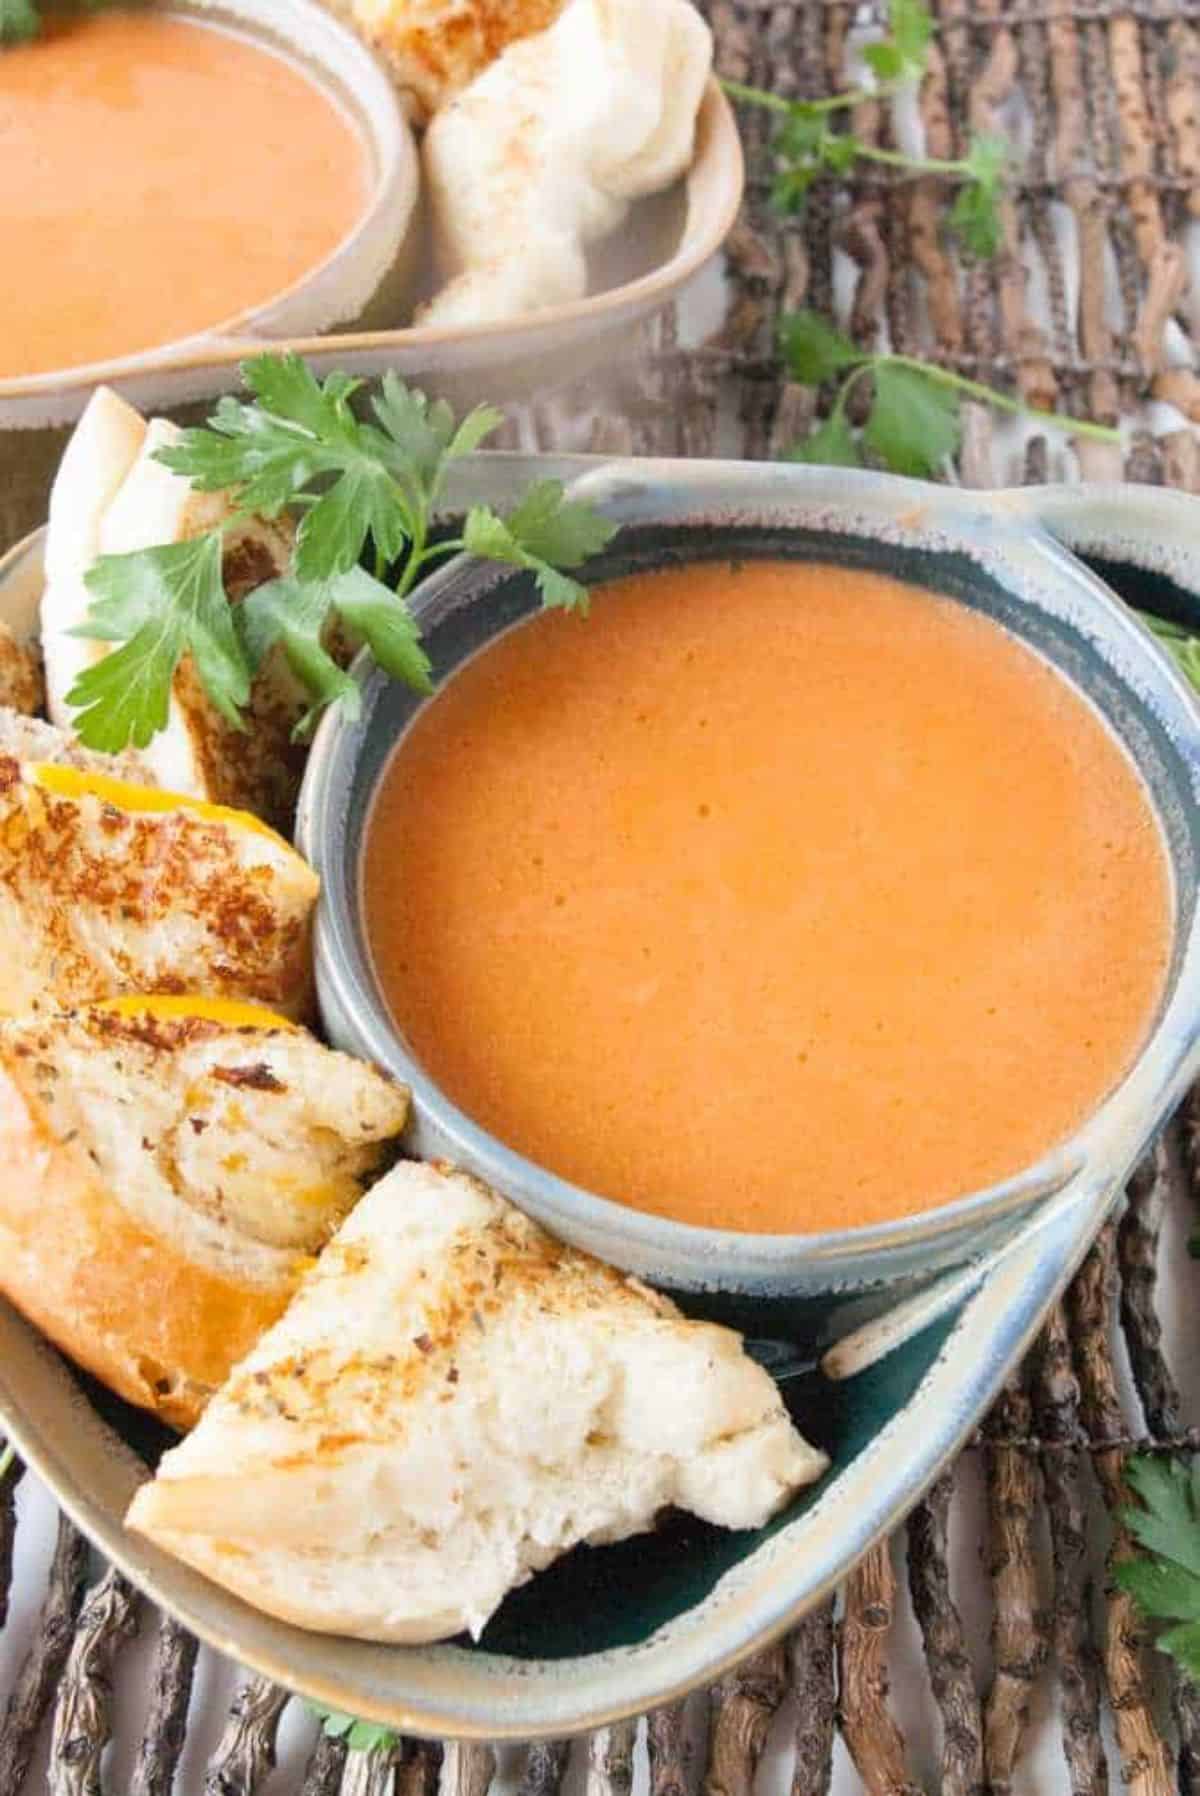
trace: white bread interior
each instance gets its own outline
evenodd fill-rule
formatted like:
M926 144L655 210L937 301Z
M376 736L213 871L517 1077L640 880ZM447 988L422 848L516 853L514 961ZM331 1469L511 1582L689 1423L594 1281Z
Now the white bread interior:
M129 1014L98 1008L0 1023L0 1290L68 1353L127 1397L181 1426L193 1423L211 1392L284 1307L303 1271L362 1193L406 1119L407 1093L369 1065L325 1048L303 1030L269 1024L231 1026L202 1016L160 1014L149 999Z
M689 0L572 0L550 28L511 46L433 119L421 149L439 267L446 284L419 316L424 324L452 327L499 320L579 299L587 289L586 247L619 227L632 199L663 189L685 172L692 159L696 119L712 60L711 33Z
M481 1629L506 1592L579 1542L605 1543L651 1527L660 1511L677 1505L733 1529L759 1526L827 1462L796 1433L772 1381L726 1328L685 1321L673 1305L635 1281L559 1243L479 1182L443 1167L403 1162L366 1195L304 1281L286 1314L237 1368L190 1438L163 1458L156 1478L137 1493L127 1518L131 1525L258 1607L304 1627L383 1641L418 1642Z

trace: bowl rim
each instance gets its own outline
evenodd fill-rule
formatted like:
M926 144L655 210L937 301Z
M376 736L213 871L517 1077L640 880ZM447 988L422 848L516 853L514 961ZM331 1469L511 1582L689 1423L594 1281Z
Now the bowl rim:
M360 138L370 164L368 191L359 213L326 254L270 296L172 342L36 373L0 377L0 405L53 400L71 391L198 364L222 364L274 342L270 335L253 334L282 308L291 306L384 231L395 238L386 267L396 260L418 204L420 188L419 162L413 135L398 94L379 59L347 25L316 0L271 0L271 5L244 6L246 0L161 0L154 11L238 35L296 68L324 95ZM324 36L353 67L359 118L350 117L337 74L329 66L319 40ZM287 29L289 21L314 41L303 53Z
M1012 1217L1065 1187L1087 1162L1099 1160L1152 1106L1166 1066L1183 1053L1189 1017L1200 1007L1200 905L1185 940L1175 918L1176 972L1134 1060L1077 1129L1017 1173L931 1209L877 1223L810 1233L755 1233L706 1227L647 1212L588 1190L522 1156L460 1110L409 1050L375 980L357 924L356 870L348 867L330 794L347 773L345 743L354 728L338 708L322 719L310 753L297 811L296 843L322 879L313 946L321 1010L345 1022L338 1042L378 1062L410 1086L418 1126L428 1116L451 1156L462 1150L467 1165L534 1212L539 1220L633 1271L688 1292L766 1292L760 1281L784 1279L791 1268L828 1266L838 1285L848 1270L881 1255L916 1252L972 1227ZM630 503L637 523L653 523L655 486L711 500L724 479L790 496L793 506L867 520L855 501L871 495L901 521L920 502L920 527L935 519L948 551L987 542L1002 569L1019 545L1043 577L1069 583L1167 699L1195 766L1200 767L1200 712L1190 688L1159 642L1122 601L1040 525L1022 488L986 493L941 487L873 471L835 469L836 497L829 503L830 470L797 465L624 458L594 468L567 489L619 514ZM419 618L451 584L505 579L505 572L460 553L420 584L410 602ZM355 663L369 720L372 694L387 680L363 652Z
M685 221L676 250L654 268L620 285L509 319L457 325L409 325L360 331L340 330L314 334L252 334L255 319L303 289L358 242L380 211L381 181L368 211L328 257L271 299L234 318L177 341L120 357L34 374L0 378L0 407L63 401L76 392L83 396L99 383L122 383L149 376L221 373L255 352L291 353L328 364L342 359L425 349L435 353L505 344L518 351L550 329L585 325L631 309L644 310L666 299L715 255L733 227L742 202L745 174L743 149L733 110L715 75L709 75L698 112L693 158L682 179L687 201ZM422 191L419 160L400 100L381 63L353 32L314 0L282 0L303 16L317 15L360 59L372 86L386 86L399 128L398 175L411 181L410 217ZM182 12L199 16L215 0L175 0ZM19 419L0 415L0 428L22 429Z

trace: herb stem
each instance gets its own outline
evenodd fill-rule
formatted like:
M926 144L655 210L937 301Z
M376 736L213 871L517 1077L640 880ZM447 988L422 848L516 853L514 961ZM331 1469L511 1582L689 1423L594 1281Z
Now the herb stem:
M396 596L402 600L408 595L416 581L422 565L426 558L427 513L419 508L414 517L408 554L400 581L396 589Z
M886 97L892 90L892 83L882 83L874 89L858 87L817 100L790 100L760 88L749 86L723 77L720 84L725 93L731 98L781 114L814 117L852 108L858 104Z
M966 178L973 177L973 171L965 159L948 159L910 156L903 152L879 147L864 141L856 143L856 154L859 159L869 161L903 170L914 179L926 175L960 176Z
M1025 417L1091 440L1118 444L1121 440L1119 429L1027 406L1023 400L956 373L937 364L898 354L887 354L872 358L871 366L885 363L917 373L936 383L953 388L994 408Z
M6 1443L0 1451L0 1481L4 1478L13 1464L15 1457L15 1447L10 1443Z

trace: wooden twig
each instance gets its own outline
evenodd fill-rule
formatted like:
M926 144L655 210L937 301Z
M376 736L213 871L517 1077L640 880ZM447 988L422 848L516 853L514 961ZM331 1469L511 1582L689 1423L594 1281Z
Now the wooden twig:
M321 1728L307 1764L299 1796L339 1796L347 1754L345 1739L331 1737Z
M1136 1387L1151 1434L1162 1437L1173 1437L1181 1427L1179 1391L1164 1356L1156 1302L1158 1242L1167 1197L1180 1176L1181 1143L1176 1129L1165 1130L1133 1175L1127 1189L1127 1208L1118 1228L1117 1247L1121 1276L1121 1317ZM1173 1710L1179 1742L1178 1779L1181 1796L1196 1796L1200 1789L1200 1692L1172 1661L1169 1668Z
M22 1463L14 1457L9 1460L0 1478L0 1631L6 1626L16 1530L16 1490L25 1470Z
M1036 1361L1035 1404L1040 1434L1059 1449L1042 1455L1042 1474L1050 1525L1055 1583L1052 1642L1058 1665L1063 1744L1072 1796L1108 1796L1108 1773L1100 1729L1099 1676L1088 1625L1089 1595L1087 1502L1083 1482L1083 1451L1080 1445L1079 1389L1071 1361L1070 1339L1062 1306L1056 1304L1047 1322Z
M487 1796L495 1774L497 1761L495 1751L490 1745L467 1741L446 1741L441 1776L441 1796ZM628 1792L615 1792L615 1796L628 1796Z
M148 1712L131 1779L129 1796L171 1796L175 1772L186 1738L187 1720L198 1648L195 1638L167 1615L160 1620L153 1667Z
M717 1682L711 1693L708 1762L703 1785L704 1796L753 1796L755 1777L770 1725L786 1694L788 1679L787 1651L782 1641L758 1654Z
M56 1700L47 1781L48 1796L101 1796L100 1770L102 1754L111 1734L112 1666L123 1644L137 1633L139 1622L139 1600L132 1588L116 1570L109 1568L89 1593L81 1609Z
M809 1613L794 1633L790 1643L792 1686L796 1702L795 1752L790 1796L827 1796L831 1779L837 1703L834 1604L828 1600Z
M255 1678L241 1687L235 1697L222 1735L205 1776L203 1796L253 1796L275 1764L275 1746L280 1718L290 1698L288 1693L266 1678Z
M904 1738L887 1705L888 1690L887 1646L894 1608L895 1578L888 1542L878 1544L851 1573L844 1590L844 1610L839 1629L839 1720L844 1740L869 1796L922 1796L908 1772Z
M1175 1796L1175 1782L1165 1744L1155 1724L1144 1672L1145 1631L1133 1597L1112 1582L1112 1568L1133 1551L1131 1541L1118 1516L1132 1500L1123 1479L1123 1456L1119 1450L1105 1449L1093 1454L1093 1463L1116 1530L1108 1558L1109 1579L1106 1590L1105 1668L1128 1796ZM1117 1280L1114 1225L1107 1223L1070 1290L1068 1305L1073 1325L1083 1424L1088 1433L1102 1436L1119 1431L1125 1419L1117 1391L1109 1337Z
M633 1780L636 1722L624 1721L599 1729L589 1737L585 1787L585 1796L631 1796ZM484 1796L483 1792L474 1793L470 1796Z
M557 1796L566 1770L570 1748L570 1741L535 1741L529 1749L517 1796Z
M34 1642L20 1667L0 1730L0 1791L9 1796L21 1790L40 1725L53 1698L66 1661L83 1594L87 1557L87 1544L66 1516L60 1514L56 1545L49 1575L47 1592Z
M1020 1372L1002 1395L988 1420L984 1459L989 1525L989 1564L993 1602L992 1648L994 1670L984 1709L984 1773L990 1796L1008 1796L1029 1716L1032 1689L1047 1654L1049 1619L1040 1595L1034 1540L1034 1520L1040 1488L1036 1458L996 1441L1030 1434L1032 1405Z
M443 1757L443 1748L440 1742L413 1739L405 1741L405 1749L396 1773L395 1784L396 1796L438 1796Z
M403 1755L404 1743L398 1736L393 1736L365 1749L347 1751L342 1778L340 1796L394 1796L396 1772Z
M681 1702L664 1706L650 1713L647 1719L647 1743L649 1767L650 1796L688 1796L688 1753L684 1722L684 1707Z
M953 1472L944 1473L914 1510L908 1526L908 1576L914 1612L922 1633L930 1681L942 1723L942 1760L940 1788L943 1796L979 1796L983 1782L983 1738L980 1705L960 1618L950 1591L948 1559L948 1521L954 1486Z

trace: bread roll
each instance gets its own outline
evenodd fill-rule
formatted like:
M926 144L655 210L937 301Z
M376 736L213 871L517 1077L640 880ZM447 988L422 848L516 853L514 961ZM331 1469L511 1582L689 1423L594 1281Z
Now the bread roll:
M711 63L711 35L689 0L572 0L550 30L514 45L434 119L421 151L440 267L448 283L421 314L421 323L451 327L503 319L576 300L587 291L586 247L618 228L632 199L663 189L685 172L693 156L695 123Z
M360 1195L405 1119L408 1094L372 1067L322 1047L312 1036L259 1009L191 1000L136 999L46 1017L0 1022L0 1291L64 1350L126 1398L182 1428L194 1423L210 1394L284 1308L304 1269Z
M510 44L548 27L561 10L565 0L330 0L334 10L342 14L381 57L392 74L410 118L419 125L472 80Z
M686 1321L668 1300L553 1238L480 1183L445 1168L403 1162L366 1195L308 1275L285 1315L237 1368L190 1438L163 1458L156 1479L138 1492L127 1517L130 1524L257 1607L304 1627L383 1641L420 1642L481 1628L507 1591L581 1541L605 1543L651 1527L660 1510L679 1505L727 1528L758 1527L827 1463L794 1429L773 1383L728 1329Z
M0 1015L132 992L202 992L256 1000L298 1017L312 1007L310 925L319 887L318 878L289 844L250 816L54 762L33 762L0 752Z

